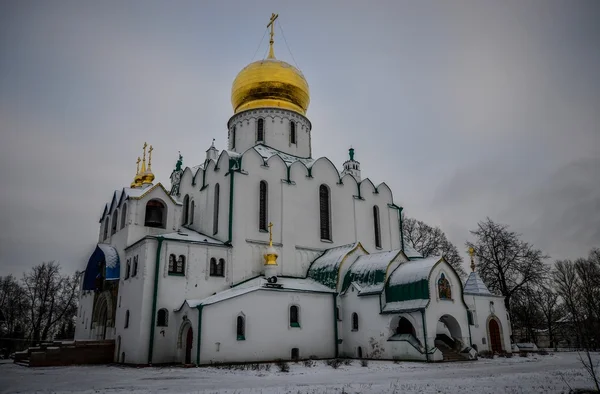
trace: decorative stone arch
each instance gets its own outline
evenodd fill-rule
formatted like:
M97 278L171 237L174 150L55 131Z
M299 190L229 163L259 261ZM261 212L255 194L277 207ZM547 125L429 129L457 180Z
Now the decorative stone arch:
M98 296L94 304L92 319L92 330L97 339L106 339L106 328L114 326L113 315L114 311L113 307L112 298L109 291L103 291ZM101 334L95 331L100 328L104 330Z
M442 322L449 332L451 337L450 339L454 341L454 346L457 350L461 350L465 344L463 342L463 333L461 325L455 317L449 314L442 314L436 322L436 326L438 322ZM440 334L436 328L436 339ZM448 343L446 344L449 346L452 344Z
M178 334L177 349L182 349L186 338L186 336L188 329L192 329L192 327L191 322L186 317L181 324L179 330Z
M390 323L388 327L389 331L389 336L393 336L393 335L397 334L397 330L402 320L407 321L412 327L413 331L413 335L420 341L419 336L419 332L416 327L420 327L417 320L409 313L400 313L395 315L390 319Z
M503 333L504 330L500 320L495 314L490 314L486 320L486 332L489 350L492 351L492 334L490 331L490 324L492 320L498 325L501 348L501 352L506 352L506 346Z

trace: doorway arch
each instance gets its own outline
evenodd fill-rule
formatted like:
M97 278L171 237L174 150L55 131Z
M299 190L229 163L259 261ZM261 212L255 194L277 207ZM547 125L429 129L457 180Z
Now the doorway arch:
M185 343L185 358L184 363L187 364L191 364L191 357L193 345L193 330L191 326L191 324L188 329L187 328Z
M495 316L490 316L487 324L488 338L490 349L493 353L502 353L504 350L502 338L502 331L501 324Z
M437 323L436 336L436 342L440 341L449 347L453 349L461 350L462 346L462 331L460 325L456 319L452 315L446 314L440 317Z

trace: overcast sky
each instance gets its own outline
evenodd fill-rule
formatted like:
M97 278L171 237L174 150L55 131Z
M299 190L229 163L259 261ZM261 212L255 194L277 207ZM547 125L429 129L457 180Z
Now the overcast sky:
M327 156L341 167L350 145L354 146L364 177L389 184L407 215L441 227L462 252L470 230L485 217L507 224L555 259L581 257L600 242L600 2L596 1L288 1L178 1L166 1L3 1L0 5L0 275L20 273L41 261L58 260L69 271L84 268L98 235L98 219L114 190L129 185L134 175L136 159L145 140L154 146L153 171L166 186L180 150L188 167L201 163L213 137L219 150L227 146L226 122L232 114L230 94L232 80L245 65L264 56L268 39L258 48L271 12L277 12L292 54L276 28L275 56L300 67L310 86L313 157Z

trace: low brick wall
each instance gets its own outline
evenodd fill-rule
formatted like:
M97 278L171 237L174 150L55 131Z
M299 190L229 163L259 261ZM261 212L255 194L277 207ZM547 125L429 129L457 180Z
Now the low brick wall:
M107 340L105 341L89 341L59 342L55 343L50 346L44 346L27 349L27 357L22 353L15 355L15 362L24 360L29 358L29 367L56 366L61 366L77 364L105 364L113 362L115 344L113 340Z

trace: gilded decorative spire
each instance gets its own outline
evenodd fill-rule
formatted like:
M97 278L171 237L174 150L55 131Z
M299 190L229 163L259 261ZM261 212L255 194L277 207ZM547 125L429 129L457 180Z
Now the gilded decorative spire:
M141 161L140 157L138 156L136 163L136 174L134 177L134 179L130 186L132 188L138 187L141 186L141 180L140 176L139 165Z
M273 248L272 235L272 230L273 224L270 222L268 226L269 228L269 246L264 256L265 260L265 265L270 266L276 266L277 264L277 259L278 255L274 247Z
M151 161L153 148L152 145L150 145L148 155L149 153L148 164L148 169L147 167L148 172L151 172Z
M475 268L476 268L474 260L474 257L475 251L473 247L470 247L469 249L469 253L471 260L471 264L470 266L473 272L475 272Z
M269 24L267 26L268 29L270 26L270 42L269 53L267 58L270 59L275 59L273 46L274 42L274 27L275 21L278 17L278 14L272 13Z
M142 174L146 172L146 151L147 145L146 141L143 146L143 157L141 171Z

